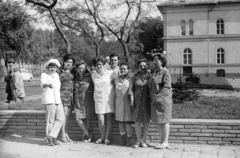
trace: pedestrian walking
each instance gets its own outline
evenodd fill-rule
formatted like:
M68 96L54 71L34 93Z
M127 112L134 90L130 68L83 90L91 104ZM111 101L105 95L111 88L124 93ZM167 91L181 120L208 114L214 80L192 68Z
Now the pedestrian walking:
M7 62L8 66L8 70L9 69L7 74L4 79L5 83L6 81L6 86L7 100L4 102L9 103L11 103L9 102L14 101L14 96L11 89L11 85L10 82L11 82L14 71L13 70L15 62L13 59L9 59Z

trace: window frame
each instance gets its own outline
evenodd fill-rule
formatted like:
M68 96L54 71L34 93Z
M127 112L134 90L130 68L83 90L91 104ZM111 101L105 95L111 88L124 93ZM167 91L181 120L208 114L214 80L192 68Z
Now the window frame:
M216 59L216 63L220 65L223 64L225 64L225 50L222 48L218 48L217 51Z
M181 20L181 25L180 30L181 32L180 31L181 36L186 36L186 21L185 20Z
M192 63L192 50L189 48L185 48L183 51L183 61L182 59L183 65L192 65L193 61ZM185 62L186 60L186 64Z
M188 35L192 35L190 36L194 35L194 23L192 19L189 20L188 31Z
M225 27L224 24L225 26L224 21L224 20L220 18L220 19L217 20L216 25L216 31L218 35L220 35L225 34L225 30L224 32Z

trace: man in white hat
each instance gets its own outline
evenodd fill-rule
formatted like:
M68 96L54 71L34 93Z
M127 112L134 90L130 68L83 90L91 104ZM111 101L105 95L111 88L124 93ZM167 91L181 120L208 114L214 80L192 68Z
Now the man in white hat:
M42 104L45 105L46 119L46 138L45 138L50 146L58 145L60 144L56 139L65 119L65 117L63 107L60 96L60 90L61 84L57 70L61 65L57 59L50 59L45 65L47 72L42 73L40 83L43 90L42 95Z

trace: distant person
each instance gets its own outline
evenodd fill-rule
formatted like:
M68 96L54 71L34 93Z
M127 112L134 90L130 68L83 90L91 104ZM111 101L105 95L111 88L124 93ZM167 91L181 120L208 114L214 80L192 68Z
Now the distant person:
M11 86L12 99L16 102L20 101L24 101L25 96L25 92L23 78L21 74L21 73L18 68L15 64L14 60L12 59L10 59L8 63L9 63L9 65L10 69L9 67L11 73L10 74L10 88ZM11 96L9 97L10 99L11 97Z
M96 71L92 73L92 78L94 85L94 91L95 111L96 115L97 113L98 119L98 123L101 135L101 138L97 139L96 143L99 144L104 142L107 145L111 144L110 143L109 136L112 124L112 113L114 113L114 106L115 94L113 84L114 75L112 70L106 70L104 66L105 62L105 59L101 56L97 56L93 61L93 62L94 67L95 65ZM106 121L106 126L105 123L105 119Z
M66 54L63 58L63 66L61 70L60 68L59 75L61 83L61 90L60 88L61 100L63 105L65 117L65 121L61 129L61 141L66 143L72 141L68 135L69 122L70 114L72 113L73 107L73 97L74 79L74 70L73 65L75 61L72 55L70 54Z
M45 69L46 67L47 71L42 73L41 75L40 84L42 88L42 103L45 107L46 119L46 138L48 145L52 146L56 145L60 145L60 144L56 139L63 124L65 120L65 117L63 107L60 96L60 92L61 84L58 73L56 72L60 65L59 61L56 59L51 59L45 64Z
M149 127L150 117L150 104L149 89L149 85L151 77L149 73L147 71L147 63L146 59L142 59L138 61L139 70L132 78L129 90L130 98L130 104L132 108L133 112L132 114L132 118L135 123L135 130L137 138L137 141L133 147L137 149L140 145L141 146L145 148L148 147L147 140L147 136ZM142 134L142 128L141 124L143 124L143 137Z
M159 54L154 56L154 62L157 68L153 73L152 75L152 79L150 85L151 106L151 119L153 123L157 124L157 128L160 136L160 143L155 146L156 149L164 149L169 147L168 138L169 138L170 126L169 122L171 121L172 111L172 96L171 81L171 77L168 70L166 69L167 61L166 57L162 55Z
M5 83L6 81L6 86L7 100L4 102L9 103L11 103L9 102L14 101L14 96L11 89L11 85L10 83L14 72L13 70L15 62L13 59L10 59L7 61L8 65L8 69L9 69L7 74L4 79Z
M105 57L105 61L106 63L104 65L105 69L110 70L111 69L110 64L110 57L108 56Z
M111 54L110 55L110 69L113 70L115 76L118 77L120 74L119 66L118 65L120 57L117 55L119 54L113 53Z
M128 93L131 80L131 76L129 73L129 67L128 63L124 62L123 61L120 65L120 76L116 78L115 77L114 84L116 93L115 102L115 118L119 125L119 129L122 140L121 143L122 146L126 145L129 146L131 145L132 129L132 125L130 124L134 123L132 120L132 112L130 104L130 97Z
M84 61L80 61L76 66L77 73L75 74L74 87L74 108L75 118L78 124L83 131L83 142L90 142L92 138L92 133L90 130L90 119L94 117L95 116L94 101L93 95L94 91L94 87L91 76L91 72L87 69L87 65Z

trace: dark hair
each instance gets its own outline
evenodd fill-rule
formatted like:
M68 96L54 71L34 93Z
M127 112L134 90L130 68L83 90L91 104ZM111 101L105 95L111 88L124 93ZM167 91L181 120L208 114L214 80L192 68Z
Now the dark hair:
M102 62L103 65L105 65L106 61L103 56L100 55L96 57L93 59L93 65L96 66L96 65L99 61Z
M160 54L156 54L152 57L155 58L155 56L159 57L159 61L160 59L162 63L162 67L166 67L167 65L167 60L165 56L166 55Z
M85 65L85 68L87 68L87 64L83 61L85 60L81 60L76 64L76 68L77 68L81 65Z
M73 56L71 55L73 54L65 54L63 57L63 61L65 62L70 59L74 60L73 61L73 65L75 62L75 60Z
M111 54L110 55L110 59L113 57L117 57L119 61L120 59L120 58L118 54L117 53L113 53Z
M7 63L15 63L15 62L13 58L9 58L11 59L8 59Z
M139 64L142 62L145 62L148 66L148 63L146 59L144 57L143 59L139 59L137 63L139 67Z
M122 65L127 66L128 69L130 69L129 64L126 62L124 61L120 63L120 68Z

